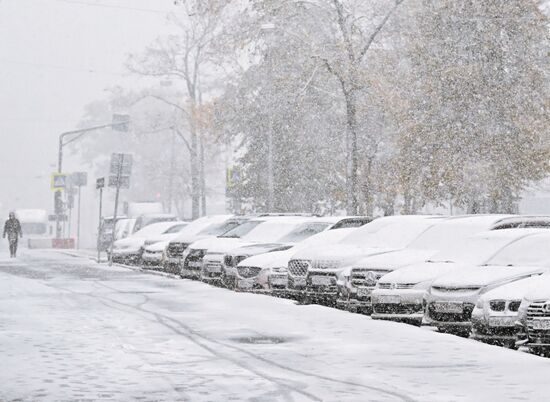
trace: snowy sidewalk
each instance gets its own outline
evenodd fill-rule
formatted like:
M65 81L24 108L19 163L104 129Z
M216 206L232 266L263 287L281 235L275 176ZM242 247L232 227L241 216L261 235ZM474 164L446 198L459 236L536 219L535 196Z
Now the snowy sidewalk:
M373 321L366 317L318 306L297 306L291 301L259 295L236 293L195 282L148 275L118 267L107 267L82 258L69 257L57 252L29 252L17 260L0 259L0 400L57 401L89 400L212 401L240 400L415 401L545 400L550 392L547 377L550 367L550 360L401 324Z

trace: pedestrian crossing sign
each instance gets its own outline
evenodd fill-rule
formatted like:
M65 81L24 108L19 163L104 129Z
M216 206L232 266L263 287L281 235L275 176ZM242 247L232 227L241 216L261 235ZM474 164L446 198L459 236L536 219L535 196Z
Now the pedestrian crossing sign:
M57 191L64 189L67 187L67 176L66 174L56 173L52 173L51 186L52 190Z

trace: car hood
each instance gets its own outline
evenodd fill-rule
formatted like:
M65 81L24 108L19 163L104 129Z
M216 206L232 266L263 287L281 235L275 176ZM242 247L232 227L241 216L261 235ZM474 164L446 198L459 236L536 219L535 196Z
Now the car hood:
M392 251L394 249L376 248L371 248L354 245L344 244L337 244L333 245L321 245L312 247L308 247L295 253L292 257L292 259L297 259L310 260L316 262L329 262L336 268L351 264L360 259L369 255L380 254ZM311 264L315 268L316 263Z
M233 249L254 243L252 243L241 240L243 239L235 238L211 237L205 239L194 242L189 246L189 249L207 250L207 253L225 253Z
M536 267L512 266L479 266L468 269L459 271L444 275L436 279L431 286L455 288L474 287L482 287L500 283L504 283L522 278L534 274L542 273L547 270L546 268Z
M229 253L236 256L241 255L255 256L259 254L268 253L272 251L275 251L283 249L287 249L291 247L291 245L287 245L278 243L259 243L257 244L253 244L240 247L231 250Z
M149 237L146 239L146 243L152 244L158 242L168 242L175 238L177 235L177 233L168 233L170 234L166 234L158 235L153 237Z
M404 268L398 269L387 274L380 278L379 282L386 283L401 283L414 284L433 280L441 276L457 270L470 268L472 266L450 262L421 262Z
M395 251L366 257L361 259L353 264L353 267L360 268L367 268L389 270L393 270L416 263L420 263L425 261L435 254L437 250L413 249L403 249Z
M142 247L144 244L146 239L141 237L128 237L128 238L117 240L114 244L115 248L134 248L132 247L138 248Z
M537 288L537 286L546 281L546 286L550 286L550 276L545 274L541 275L531 276L530 277L512 282L496 288L484 294L481 298L483 300L493 300L497 299L510 300L520 300Z
M177 234L172 240L171 238L171 242L178 243L192 244L192 243L200 241L206 239L217 238L214 236L205 235L189 234L185 235Z
M286 268L288 266L288 262L294 253L295 250L289 249L282 251L275 251L253 256L246 259L240 262L237 266L251 266L263 268L275 268L282 267Z
M540 281L533 286L533 288L528 291L524 296L529 300L545 300L545 299L550 301L550 274L545 274L539 277Z
M146 251L153 252L161 252L165 250L169 243L168 241L160 241L146 247L145 248Z

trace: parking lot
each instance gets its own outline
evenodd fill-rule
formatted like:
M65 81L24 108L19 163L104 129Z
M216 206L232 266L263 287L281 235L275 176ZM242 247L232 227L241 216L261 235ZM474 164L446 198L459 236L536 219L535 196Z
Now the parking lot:
M374 321L367 317L314 305L300 306L291 301L253 294L236 293L201 283L158 276L118 267L109 267L56 252L27 251L17 261L0 254L0 355L3 368L0 372L0 400L34 401L117 400L169 401L178 400L335 400L420 401L544 400L550 390L547 380L548 360L528 354L487 345L470 340L397 323Z

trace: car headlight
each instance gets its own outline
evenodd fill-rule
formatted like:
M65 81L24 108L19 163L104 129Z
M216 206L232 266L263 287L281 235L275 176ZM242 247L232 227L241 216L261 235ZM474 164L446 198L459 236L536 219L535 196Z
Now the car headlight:
M521 304L521 300L513 300L508 303L508 310L512 312L518 312Z
M497 312L501 312L505 311L506 305L506 301L504 300L490 300L489 302L489 306L491 310Z

